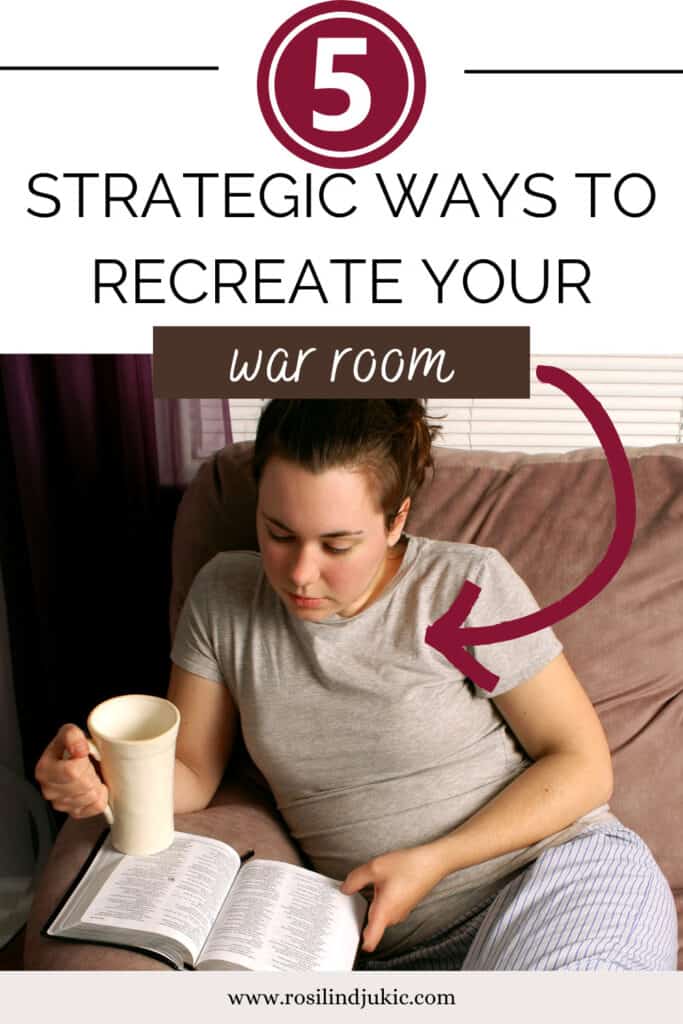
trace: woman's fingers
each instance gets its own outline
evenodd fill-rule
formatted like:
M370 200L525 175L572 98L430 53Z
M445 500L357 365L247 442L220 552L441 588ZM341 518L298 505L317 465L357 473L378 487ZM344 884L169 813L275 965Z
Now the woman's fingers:
M80 758L89 756L89 749L87 738L83 732L79 727L71 724L62 727L55 740L62 741L63 749L59 756L62 757L64 749L68 751L70 758Z
M46 795L46 799L50 801L55 810L66 813L75 818L83 818L102 813L107 805L108 801L108 788L99 782L97 786L74 793L56 788L51 790L52 795Z
M67 724L61 728L57 734L48 745L36 765L35 776L41 786L73 780L79 776L89 762L87 741L81 730L73 724ZM64 760L65 751L69 754L69 760Z
M78 726L70 723L63 726L44 751L36 766L35 775L44 798L52 803L55 810L62 811L74 817L86 817L101 813L107 803L108 795L107 787L103 784L88 755L89 750L86 736Z
M104 812L108 802L108 793L106 787L102 787L103 792L92 801L84 806L77 808L70 812L71 816L77 818L81 819L101 814Z
M45 799L52 801L57 800L75 805L79 804L83 806L92 800L97 799L106 788L96 776L94 778L83 780L77 784L70 783L66 784L51 784L41 787Z
M57 798L53 803L54 808L64 812L75 818L83 818L96 815L102 813L107 805L108 799L108 793L104 785L100 792L94 792L86 794L84 798L64 799L66 798Z

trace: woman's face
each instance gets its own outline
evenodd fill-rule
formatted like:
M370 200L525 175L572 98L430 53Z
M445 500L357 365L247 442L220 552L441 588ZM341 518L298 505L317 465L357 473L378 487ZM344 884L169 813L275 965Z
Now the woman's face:
M387 557L388 550L400 537L409 504L408 498L390 533L385 530L384 516L373 495L367 474L343 468L334 468L315 474L292 462L272 456L262 471L257 506L257 533L265 573L271 585L292 612L302 619L318 621L335 614L353 616L378 595L395 572L400 561Z

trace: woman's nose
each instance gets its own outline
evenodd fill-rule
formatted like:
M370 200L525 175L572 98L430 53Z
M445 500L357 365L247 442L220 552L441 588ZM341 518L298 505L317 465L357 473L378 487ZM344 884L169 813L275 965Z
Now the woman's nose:
M320 573L318 565L313 553L305 547L298 548L298 550L289 568L289 574L291 581L298 589L313 584L318 580Z

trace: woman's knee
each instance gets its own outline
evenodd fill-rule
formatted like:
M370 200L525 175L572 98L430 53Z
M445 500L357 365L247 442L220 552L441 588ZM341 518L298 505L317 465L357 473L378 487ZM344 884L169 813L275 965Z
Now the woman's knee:
M677 952L677 926L675 908L670 888L646 844L632 831L619 824L587 832L560 846L545 851L499 894L471 947L464 966L468 970L630 970L653 971L675 969Z

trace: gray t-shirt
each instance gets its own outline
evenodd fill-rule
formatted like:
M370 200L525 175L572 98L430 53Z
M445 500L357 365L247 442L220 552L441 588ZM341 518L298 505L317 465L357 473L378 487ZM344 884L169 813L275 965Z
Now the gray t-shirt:
M449 609L466 578L482 589L464 625L481 626L530 614L538 607L528 588L500 553L493 549L410 536L399 570L378 598L361 612L346 618L335 614L320 622L300 620L277 596L264 575L259 554L243 551L218 554L196 577L181 614L171 657L177 665L199 676L227 685L238 707L246 748L267 780L293 837L321 873L342 880L351 869L382 853L429 842L453 830L510 783L530 763L491 700L534 675L560 653L562 646L550 629L507 642L471 648L474 657L501 678L492 694L476 687L440 653L425 643L425 630ZM606 804L535 845L447 875L402 922L387 929L375 955L395 955L449 926L501 887L511 874L546 847L566 840L608 814Z

